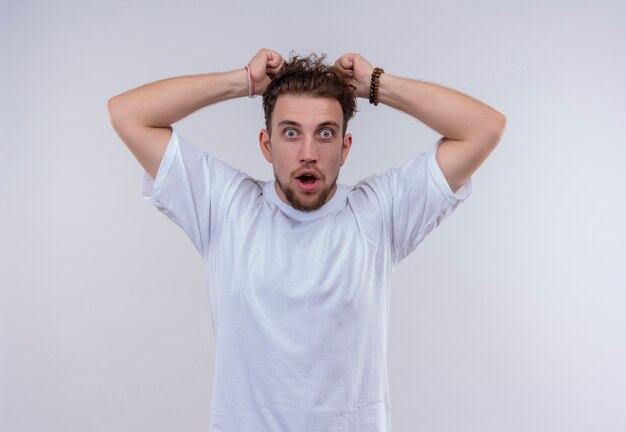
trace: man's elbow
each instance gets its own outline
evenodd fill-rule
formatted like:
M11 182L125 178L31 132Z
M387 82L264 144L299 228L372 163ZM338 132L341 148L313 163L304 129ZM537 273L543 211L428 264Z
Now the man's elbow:
M117 96L112 96L107 102L107 110L110 122L113 124L117 123L123 116L121 113L122 110L120 98Z
M507 125L507 118L501 113L495 110L492 117L489 121L489 125L484 129L487 131L487 140L495 147L501 140Z
M496 128L497 132L500 137L503 135L506 128L507 123L507 119L505 115L499 112L496 112L496 120L493 122L496 124Z

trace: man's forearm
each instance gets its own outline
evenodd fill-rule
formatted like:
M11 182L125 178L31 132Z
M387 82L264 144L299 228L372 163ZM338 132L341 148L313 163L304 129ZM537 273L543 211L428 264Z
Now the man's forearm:
M191 75L165 79L141 86L110 98L107 106L110 120L115 131L150 176L155 179L167 148L173 134L171 125L206 106L237 97L253 94L262 94L271 80L281 69L284 59L277 52L261 48L244 68L222 73Z
M126 122L130 121L143 126L156 127L166 127L186 117L199 109L218 102L248 94L247 70L239 69L230 72L222 73L185 76L165 79L141 86L113 97L109 101L109 110L113 118Z
M434 84L397 77L389 74L382 74L380 78L379 97L380 102L400 110L416 118L445 137L453 140L468 141L475 139L485 139L492 135L500 135L505 120L504 116L487 105L457 91Z

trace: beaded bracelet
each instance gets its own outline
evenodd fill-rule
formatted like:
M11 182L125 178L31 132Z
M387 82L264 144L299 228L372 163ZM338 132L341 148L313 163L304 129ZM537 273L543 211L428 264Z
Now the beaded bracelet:
M253 76L250 68L249 65L246 65L245 68L247 70L248 88L248 98L252 98L256 97L255 85Z
M378 97L379 81L380 75L385 72L382 68L376 67L372 73L370 89L369 102L374 105L377 106L379 102Z

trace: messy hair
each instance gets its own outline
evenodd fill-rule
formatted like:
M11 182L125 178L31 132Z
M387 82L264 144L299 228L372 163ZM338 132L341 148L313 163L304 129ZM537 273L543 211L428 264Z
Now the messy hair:
M304 95L336 99L340 103L343 114L343 136L346 132L348 121L353 117L356 111L356 98L353 87L343 78L335 66L330 66L324 63L327 54L318 55L314 54L305 57L297 56L292 53L289 60L272 80L263 94L263 106L267 131L271 133L271 118L278 97L283 94Z

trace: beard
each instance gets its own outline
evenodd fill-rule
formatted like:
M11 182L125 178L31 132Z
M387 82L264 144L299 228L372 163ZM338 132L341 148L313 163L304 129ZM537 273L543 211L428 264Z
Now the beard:
M276 184L280 187L290 205L297 210L305 212L310 212L320 209L328 200L330 195L335 189L337 177L335 178L329 186L319 192L319 196L314 202L307 204L301 201L291 187L285 186L281 183L277 176L275 175Z

